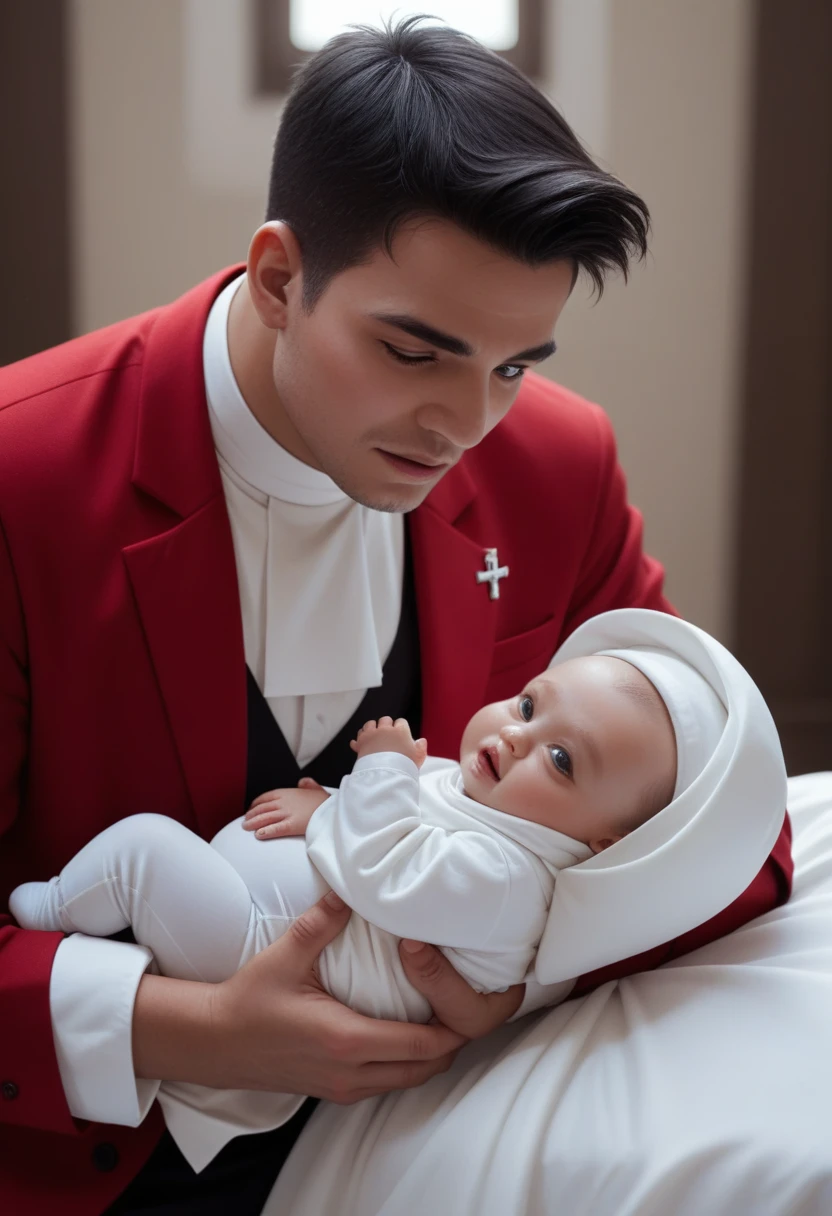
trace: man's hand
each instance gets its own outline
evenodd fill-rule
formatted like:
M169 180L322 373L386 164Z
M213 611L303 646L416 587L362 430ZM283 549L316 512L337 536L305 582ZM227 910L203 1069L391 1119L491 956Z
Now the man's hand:
M203 984L146 975L139 986L133 1021L134 1063L138 1077L188 1081L217 1088L239 1088L312 1095L347 1104L391 1090L414 1087L448 1068L465 1037L446 1027L376 1020L351 1011L324 992L315 973L315 961L323 948L344 928L351 911L332 892L302 915L284 935L222 984Z
M388 751L396 752L410 758L420 769L427 755L427 741L423 738L414 741L407 721L403 718L399 718L394 721L388 716L366 722L360 729L355 740L351 741L350 746L360 757L371 754Z
M469 1039L478 1038L497 1028L510 1018L521 1005L525 990L525 984L514 985L503 993L480 994L464 980L440 951L434 947L420 942L404 940L399 944L400 957L407 977L413 985L429 1002L434 1012L435 1021L448 1027Z
M330 796L319 787L315 789L305 786L297 789L277 789L260 795L245 814L242 825L245 830L254 831L258 839L267 839L275 837L305 835L307 827L314 811Z

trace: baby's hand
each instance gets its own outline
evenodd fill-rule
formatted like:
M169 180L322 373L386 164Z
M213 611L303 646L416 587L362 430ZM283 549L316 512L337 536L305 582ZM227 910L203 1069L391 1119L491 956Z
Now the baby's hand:
M408 757L420 768L423 764L427 754L427 741L423 738L413 741L409 725L405 719L399 717L395 722L389 717L383 717L377 721L371 719L358 730L357 738L349 744L359 757L379 752L390 751L399 753Z
M245 816L242 825L245 830L254 831L258 839L269 839L275 837L305 835L308 824L314 812L330 795L320 788L303 788L299 789L280 789L267 792L255 799Z

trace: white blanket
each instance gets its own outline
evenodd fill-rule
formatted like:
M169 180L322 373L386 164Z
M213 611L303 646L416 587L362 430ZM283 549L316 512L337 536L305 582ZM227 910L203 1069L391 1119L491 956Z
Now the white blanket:
M788 783L796 868L792 900L725 938L658 970L606 985L583 998L522 1020L463 1050L450 1071L421 1088L343 1108L321 1103L290 1157L264 1210L264 1216L609 1216L828 1216L832 1211L832 777L829 772L795 779Z

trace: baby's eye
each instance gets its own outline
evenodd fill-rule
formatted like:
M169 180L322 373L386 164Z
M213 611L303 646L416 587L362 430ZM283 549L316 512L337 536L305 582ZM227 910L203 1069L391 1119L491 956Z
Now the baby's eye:
M564 775L570 777L572 776L572 762L569 754L563 747L555 746L550 749L550 753L553 763L558 771Z
M522 696L519 700L518 706L519 712L524 721L528 721L533 717L533 703L531 697L527 696Z

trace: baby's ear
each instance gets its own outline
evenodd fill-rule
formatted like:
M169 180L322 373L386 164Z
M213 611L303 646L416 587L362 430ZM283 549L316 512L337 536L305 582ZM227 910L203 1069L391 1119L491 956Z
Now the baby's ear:
M629 833L624 832L619 835L609 836L588 842L593 853L598 854L617 842Z

